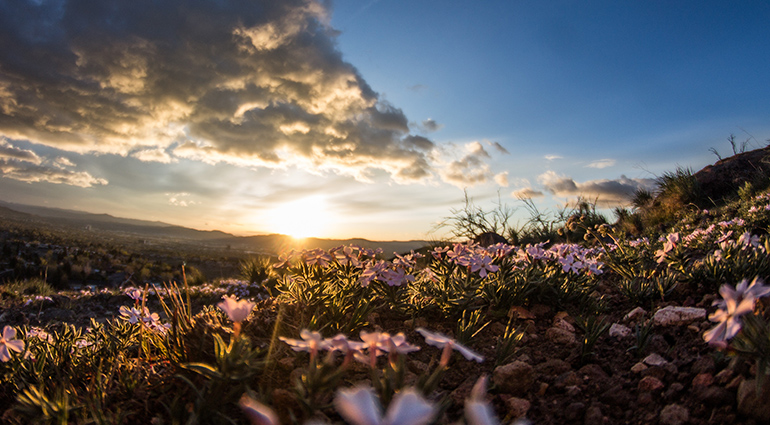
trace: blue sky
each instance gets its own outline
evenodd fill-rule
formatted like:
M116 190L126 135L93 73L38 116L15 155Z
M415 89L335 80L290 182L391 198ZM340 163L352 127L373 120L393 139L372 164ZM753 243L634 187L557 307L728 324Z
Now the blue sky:
M715 161L714 148L725 158L733 153L727 138L732 134L751 149L765 146L770 135L770 90L765 71L770 68L770 3L766 2L456 1L308 1L137 2L103 1L98 8L84 1L0 1L0 192L3 200L162 221L203 229L218 229L238 234L281 233L327 237L363 237L382 240L440 237L427 232L453 208L462 207L463 190L485 209L499 198L515 208L526 195L541 208L554 210L582 195L606 206L622 205L634 188L651 186L655 176L680 166L698 169Z

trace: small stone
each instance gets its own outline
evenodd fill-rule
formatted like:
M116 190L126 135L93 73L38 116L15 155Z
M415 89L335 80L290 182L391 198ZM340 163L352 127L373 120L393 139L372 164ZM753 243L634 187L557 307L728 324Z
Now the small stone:
M697 374L702 373L713 373L715 369L715 363L712 356L703 356L694 362L691 368L692 372Z
M578 370L578 374L582 376L583 380L589 382L600 383L605 381L610 378L605 371L598 365L592 363L584 366Z
M566 407L564 411L565 416L567 420L571 421L575 420L584 414L586 408L584 403L577 402L573 402Z
M575 330L574 326L567 322L566 320L561 319L555 321L553 326L557 328L560 328L567 331L571 333L575 333Z
M634 320L638 318L644 318L647 313L644 309L640 307L636 307L636 308L632 310L624 316L623 320L626 321L630 321Z
M572 369L570 363L560 359L550 359L545 362L537 365L535 368L536 372L544 375L553 376L557 376L562 374Z
M642 372L648 368L643 362L638 362L631 368L631 372L638 374Z
M526 399L514 397L510 397L506 402L508 410L508 414L514 419L522 418L526 415L531 406L531 402Z
M665 392L664 395L665 399L670 400L671 400L675 397L681 392L683 391L684 387L684 385L678 382L673 382Z
M514 362L498 367L493 371L492 380L495 385L501 392L510 394L516 396L525 394L530 388L534 382L535 378L535 372L533 367L527 363L519 361Z
M714 381L714 376L709 373L701 373L696 375L692 382L692 386L702 386L706 387L712 385Z
M693 388L693 393L697 399L698 399L704 404L715 406L731 404L735 401L735 397L732 392L724 388L716 386L707 387L699 386Z
M758 390L756 381L753 379L749 380L744 380L738 387L737 397L738 411L743 414L752 417L765 423L770 423L770 403L766 402L770 399L770 385L765 385Z
M717 373L714 378L716 382L721 385L724 385L728 383L732 379L733 375L733 371L730 369L724 369Z
M577 385L573 385L566 388L566 394L571 398L575 398L579 397L582 393L582 389L578 386Z
M617 338L624 338L630 335L632 331L629 327L617 323L613 323L609 330L609 336Z
M673 326L686 325L694 321L705 319L707 313L705 308L671 306L667 306L657 311L653 316L653 324L660 326Z
M582 383L582 381L576 372L570 371L558 376L554 384L555 388L565 388L565 387L578 385Z
M584 425L596 425L605 423L605 418L600 406L597 404L593 404L588 407L585 414L584 421Z
M656 353L653 353L646 357L643 361L643 363L649 366L665 366L669 362L663 358L663 357Z
M537 394L539 397L543 397L547 391L549 387L549 384L545 383L540 383L537 393Z
M639 381L638 387L639 391L644 392L652 392L660 390L664 388L664 384L657 378L650 376L646 376Z
M571 332L561 328L556 327L552 327L547 330L545 335L548 339L557 344L564 345L573 345L577 344L574 332Z
M637 399L637 404L643 406L652 404L654 400L652 394L649 392L640 392Z
M682 425L686 423L689 419L689 410L686 408L677 404L669 404L663 408L660 414L659 420L661 425Z

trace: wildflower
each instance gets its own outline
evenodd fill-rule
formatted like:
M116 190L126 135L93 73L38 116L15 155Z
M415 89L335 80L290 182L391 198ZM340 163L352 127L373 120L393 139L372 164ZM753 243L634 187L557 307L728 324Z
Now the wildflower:
M136 288L130 287L132 288L126 288L124 292L124 293L132 299L137 302L142 301L143 297L143 294L141 290Z
M288 344L295 351L308 351L313 359L319 350L327 350L331 348L332 344L330 340L325 340L319 332L303 329L300 333L302 340L293 339L284 337L279 337L280 340Z
M438 333L432 333L423 328L417 328L416 330L424 337L427 344L440 348L444 350L442 354L441 363L445 367L448 363L450 354L452 349L454 349L461 353L466 359L481 362L483 361L483 357L464 346L455 340Z
M275 412L269 407L259 402L246 394L243 394L238 404L241 409L249 419L252 425L281 425Z
M38 327L31 327L27 333L27 338L37 338L44 341L48 342L50 344L54 343L53 337L43 329Z
M492 264L493 258L489 256L485 255L479 255L475 254L470 256L469 262L470 266L470 270L474 273L478 271L481 278L485 278L489 271L493 273L499 271L499 266Z
M770 288L763 285L761 280L755 278L750 285L746 279L743 279L735 289L729 285L722 285L719 291L724 300L718 300L713 303L719 306L718 310L709 316L709 320L720 323L710 330L704 333L703 337L706 342L722 347L726 346L726 342L737 334L741 329L740 315L741 316L752 312L757 299L770 294Z
M740 236L738 240L738 244L742 245L747 248L747 247L751 246L755 248L759 247L759 236L753 235L747 231Z
M354 425L426 425L432 420L436 412L435 406L426 400L413 388L408 388L396 394L383 418L379 404L371 387L359 386L352 388L339 390L334 400L335 408L345 420Z
M0 338L0 361L5 362L11 360L10 349L19 353L25 348L25 341L15 339L16 337L16 329L10 326L5 326L3 329L2 338Z
M129 323L134 324L141 320L141 312L137 308L133 307L121 306L119 312L123 319L129 321Z
M486 394L487 376L483 374L477 381L473 387L469 398L465 399L465 414L467 421L470 425L496 425L500 423L495 415L491 406L486 399Z
M224 296L223 301L217 304L218 307L224 311L233 322L240 323L246 319L253 309L255 305L255 303L245 300L236 300L234 296Z
M403 332L397 334L392 336L386 333L381 334L381 341L385 341L381 348L381 349L390 353L406 354L420 350L420 347L406 342L406 338Z

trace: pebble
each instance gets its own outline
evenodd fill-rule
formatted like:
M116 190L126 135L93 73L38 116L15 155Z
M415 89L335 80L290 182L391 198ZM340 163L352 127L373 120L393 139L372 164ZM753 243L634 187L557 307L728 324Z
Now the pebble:
M531 406L531 402L526 399L515 397L510 397L506 402L508 413L512 418L516 419L524 417L527 413Z
M712 385L714 381L713 375L709 373L701 373L696 375L692 382L692 386L702 386L706 387Z
M629 327L617 323L613 323L609 330L609 336L617 338L624 338L630 335L632 331Z
M643 362L638 362L631 368L631 372L638 374L642 372L648 368Z
M673 326L686 325L694 321L705 319L707 312L705 308L671 306L667 306L657 311L653 316L653 324L660 326Z
M647 312L641 307L636 307L636 308L632 310L624 316L624 321L629 321L634 320L637 318L642 318L646 316Z
M514 362L498 367L493 371L492 380L496 387L502 392L516 396L525 394L531 387L535 380L535 372L533 367L527 363L519 361Z
M686 408L677 404L669 404L662 409L659 420L661 425L682 425L689 421L689 410Z
M547 330L545 334L546 338L557 344L564 345L573 345L577 344L576 338L574 333L564 329L557 327L552 327Z
M654 353L649 355L643 359L643 363L649 366L665 366L669 362L663 358L663 357L656 353Z
M639 381L638 387L639 391L644 392L652 392L660 390L664 388L664 385L659 379L652 376L646 376Z

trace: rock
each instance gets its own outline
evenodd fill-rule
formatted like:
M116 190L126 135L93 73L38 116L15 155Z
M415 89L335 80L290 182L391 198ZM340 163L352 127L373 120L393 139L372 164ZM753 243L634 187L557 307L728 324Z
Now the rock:
M716 386L705 387L701 386L697 386L692 389L692 392L698 400L707 405L716 406L731 404L736 399L732 392L724 388Z
M599 396L599 400L609 405L622 406L628 406L633 399L631 395L627 390L623 389L622 385L618 384L607 390Z
M684 385L678 382L673 382L669 387L666 391L665 390L664 396L666 400L673 400L680 393L684 390Z
M669 404L663 408L660 414L659 420L661 425L682 425L689 421L689 410L686 408L677 404Z
M714 359L710 356L703 356L694 362L691 368L692 372L697 374L704 373L713 373L715 369L715 364Z
M556 327L552 327L547 330L545 335L548 339L557 344L564 345L573 345L578 344L574 333L564 329Z
M557 320L555 320L553 326L557 328L560 328L567 331L571 333L575 332L575 327L565 320L561 319Z
M649 367L642 362L638 362L630 369L632 373L638 374L641 373Z
M669 361L665 360L661 355L654 353L647 356L644 360L643 358L643 363L649 366L660 366L662 367L669 363L667 362Z
M605 381L610 378L599 365L591 363L584 366L578 370L578 374L582 376L583 380L589 382L600 383Z
M484 247L487 247L501 243L507 244L507 240L502 236L494 232L486 232L476 236L472 241Z
M646 316L647 312L642 308L640 307L636 307L636 308L632 310L624 316L623 320L626 321L632 321L638 318L642 318Z
M632 331L630 328L618 323L613 323L609 330L609 336L617 338L624 338L630 335Z
M659 379L652 376L646 376L640 380L639 385L638 383L638 388L640 392L654 392L663 389L664 385Z
M514 419L523 418L527 413L531 406L531 402L526 399L515 397L511 397L506 401L506 405L508 409L508 414Z
M705 319L707 313L705 308L690 307L668 306L657 311L653 316L653 324L660 326L675 326L686 325L694 321Z
M543 375L552 376L557 376L562 374L572 369L570 363L560 359L550 359L538 365L535 368L536 372Z
M733 372L732 370L728 368L729 369L724 369L715 375L715 380L718 384L723 385L724 385L731 381L733 377Z
M696 375L692 382L692 386L702 386L706 387L712 385L714 381L713 375L709 373L701 373Z
M573 402L566 407L564 411L565 418L571 422L574 421L581 416L583 416L586 409L586 407L584 403L577 402Z
M591 404L586 411L584 419L584 425L597 425L604 424L607 420L604 415L599 404Z
M750 380L745 380L739 385L737 395L738 411L743 414L752 417L765 423L770 423L770 403L767 402L770 400L770 384L765 384L762 388L758 390L756 381L752 379Z
M565 388L565 387L578 385L582 383L581 379L575 371L569 371L557 377L557 378L554 384L555 388Z
M498 367L493 371L492 380L495 385L501 392L510 394L515 396L524 395L531 387L535 380L535 372L533 367L527 363L519 361L514 362Z

